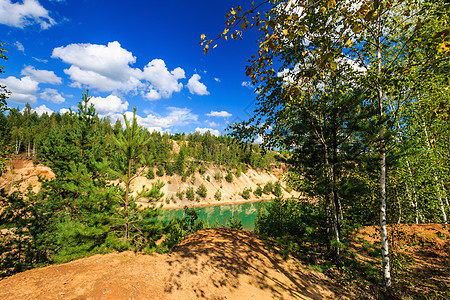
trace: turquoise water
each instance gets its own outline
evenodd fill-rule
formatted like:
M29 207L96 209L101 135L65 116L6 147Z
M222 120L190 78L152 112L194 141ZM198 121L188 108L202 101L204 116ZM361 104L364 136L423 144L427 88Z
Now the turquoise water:
M195 208L196 212L198 213L199 217L206 221L211 225L225 226L228 220L234 216L238 216L243 225L243 229L252 231L254 228L254 224L257 214L258 207L267 203L262 201L260 202L247 203L237 204L231 204L212 206L203 207L199 207ZM168 210L165 210L164 218L169 220L175 217L183 218L184 214L184 209L172 209Z

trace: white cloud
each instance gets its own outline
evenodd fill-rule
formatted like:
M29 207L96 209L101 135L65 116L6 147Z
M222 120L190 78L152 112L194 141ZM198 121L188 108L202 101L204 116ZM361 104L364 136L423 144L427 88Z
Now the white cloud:
M62 84L62 79L56 75L53 71L42 70L38 70L36 69L32 66L27 66L21 71L21 75L28 76L34 80L40 83L58 84Z
M207 121L204 122L207 124L208 124L208 126L212 127L216 127L220 125L220 124L217 123L213 121L212 122L207 120Z
M219 136L220 134L220 132L218 130L209 128L198 128L198 127L194 130L199 133L204 134L209 131L212 134L210 135Z
M245 81L241 83L241 86L246 87L252 89L254 88L254 86L251 82L247 81Z
M264 140L262 136L260 135L258 135L254 142L254 143L261 144L265 141Z
M150 88L150 92L145 95L146 98L150 100L156 100L162 98L170 98L173 92L180 92L183 87L183 84L178 82L179 79L185 78L185 74L184 70L179 67L170 72L168 70L164 61L160 59L154 59L144 67L141 78L149 82L151 86Z
M14 3L9 0L0 0L0 23L5 25L14 27L23 28L34 23L38 23L42 29L46 29L57 23L49 16L49 12L42 6L41 6L37 0L25 0L21 3L18 2Z
M42 105L33 109L32 110L32 111L37 113L40 116L44 114L44 113L48 113L46 114L51 115L53 112L54 111L44 105Z
M201 78L201 76L197 74L194 74L189 80L187 86L191 94L204 95L209 95L209 92L207 91L207 87L202 83L199 81Z
M40 94L40 98L58 104L65 102L65 99L57 90L49 88L47 88L42 92Z
M37 57L32 57L33 59L39 62L44 63L48 63L48 60L36 58Z
M11 94L8 100L12 102L22 104L29 103L33 104L34 102L35 104L37 99L36 94L39 89L38 85L39 83L27 76L21 78L21 79L11 76L4 79L0 79L0 84L5 85Z
M114 95L110 95L105 98L99 97L94 97L90 99L89 103L93 104L97 112L101 118L104 117L113 115L118 113L122 113L124 111L128 109L129 104L127 101L123 101L118 97Z
M62 115L66 113L70 112L70 110L65 108L61 108L59 111L60 114Z
M81 88L85 86L105 92L121 91L127 93L132 91L141 93L144 98L148 100L157 100L163 98L170 98L174 92L179 92L183 89L183 84L177 81L186 77L184 70L178 67L169 72L164 61L160 59L155 59L148 63L142 70L130 67L136 62L136 57L132 53L121 47L120 43L113 41L107 45L87 44L72 44L62 47L54 48L52 55L53 58L59 58L71 66L63 71L70 77L73 82L70 86Z
M218 78L215 78L213 79L217 82L221 82L222 81Z
M211 112L206 114L206 116L213 117L231 117L232 115L232 114L226 111L211 111Z
M146 118L138 115L136 117L138 124L149 129L154 129L158 131L176 126L181 126L186 125L192 122L196 122L198 119L198 115L191 113L191 110L186 108L168 107L168 113L165 117L158 114L147 114ZM132 118L132 112L125 112L128 119Z
M22 43L18 41L17 40L14 44L19 51L24 52L24 47Z

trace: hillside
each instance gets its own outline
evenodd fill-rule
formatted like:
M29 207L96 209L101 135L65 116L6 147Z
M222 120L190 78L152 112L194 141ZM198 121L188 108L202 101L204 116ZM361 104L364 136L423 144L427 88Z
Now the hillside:
M214 299L347 299L346 293L322 273L308 270L296 260L284 261L280 256L269 251L265 248L262 240L252 233L227 229L202 230L189 236L168 255L142 255L131 252L115 253L94 256L59 265L36 269L20 273L0 281L0 298L5 299L132 299L195 299L199 298Z
M166 208L181 208L185 206L197 206L225 204L270 199L275 196L263 194L261 197L257 197L252 193L250 193L250 199L245 199L240 195L244 189L249 188L253 191L260 185L262 187L269 182L275 183L280 180L284 198L296 197L300 194L294 191L287 192L286 187L282 180L283 169L274 169L273 172L259 171L249 168L245 174L243 171L240 177L233 176L233 181L230 183L223 178L217 181L214 177L216 172L226 174L225 167L208 166L204 174L195 173L184 182L182 181L182 177L176 174L170 176L166 175L152 179L149 179L144 176L137 177L133 182L132 188L136 193L142 190L143 187L151 187L151 185L159 180L163 182L165 186L160 190L165 194L158 204ZM38 176L48 179L54 178L54 174L50 168L40 164L33 164L32 160L21 158L17 158L13 160L13 174L9 168L0 178L0 188L5 188L8 192L11 187L11 180L13 180L13 190L19 190L25 192L28 186L31 185L34 192L38 191L40 187ZM178 192L184 192L187 188L191 187L195 190L202 184L207 188L207 195L205 198L197 197L195 201L190 201L184 197L181 201L177 195ZM221 193L222 197L220 202L213 197L218 189ZM145 201L138 203L146 207L150 204ZM195 178L194 182L191 178Z

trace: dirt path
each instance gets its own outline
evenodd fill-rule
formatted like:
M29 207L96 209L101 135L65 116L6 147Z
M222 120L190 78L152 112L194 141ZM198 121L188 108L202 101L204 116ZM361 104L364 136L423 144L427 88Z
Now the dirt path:
M127 252L98 255L64 264L37 269L18 274L0 281L0 299L7 299L196 299L200 298L213 299L332 299L345 298L344 293L323 274L304 269L294 260L284 261L280 256L268 251L257 236L249 232L225 229L202 230L188 237L169 255L143 255Z

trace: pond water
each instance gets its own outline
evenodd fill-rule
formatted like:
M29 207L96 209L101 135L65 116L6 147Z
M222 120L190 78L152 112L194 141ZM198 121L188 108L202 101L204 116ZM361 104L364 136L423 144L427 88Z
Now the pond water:
M201 207L196 207L195 209L200 218L206 221L211 225L225 226L228 220L229 220L234 216L238 217L241 221L243 225L243 229L246 230L253 231L259 205L265 205L266 201L261 201L259 202L237 204L229 204ZM171 209L165 211L163 218L169 220L175 217L182 218L184 215L184 209Z

